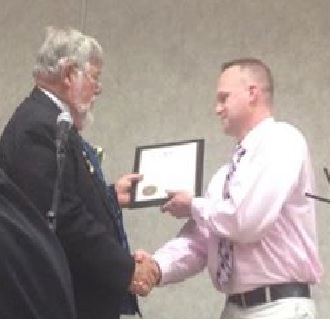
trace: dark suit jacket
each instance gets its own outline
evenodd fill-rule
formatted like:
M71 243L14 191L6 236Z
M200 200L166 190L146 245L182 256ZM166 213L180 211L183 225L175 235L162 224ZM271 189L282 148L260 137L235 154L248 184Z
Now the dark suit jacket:
M69 263L72 275L78 315L78 319L113 319L119 317L119 307L123 294L127 290L134 272L134 259L121 247L106 195L104 187L95 176L91 174L83 157L77 131L73 128L70 133L67 145L60 205L57 220L57 234L65 250ZM34 88L30 95L17 109L5 128L0 141L0 165L44 215L50 209L52 200L54 184L56 173L56 150L55 146L56 122L59 111L58 107L38 88Z
M51 231L39 212L7 177L0 169L0 256L0 319L75 319L74 300L69 269L64 252L55 234Z

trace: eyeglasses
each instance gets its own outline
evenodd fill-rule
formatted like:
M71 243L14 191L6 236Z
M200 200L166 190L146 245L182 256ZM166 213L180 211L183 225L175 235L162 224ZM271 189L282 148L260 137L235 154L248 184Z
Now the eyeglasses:
M90 70L83 69L85 70L79 69L77 67L76 71L79 76L84 76L95 88L96 94L101 94L102 90L102 83L99 78L100 74L101 73L96 71L98 70L93 71L95 72L95 75L91 74Z
M94 76L89 73L85 71L84 70L83 74L91 83L97 87L98 91L102 92L102 83L99 78L98 76Z

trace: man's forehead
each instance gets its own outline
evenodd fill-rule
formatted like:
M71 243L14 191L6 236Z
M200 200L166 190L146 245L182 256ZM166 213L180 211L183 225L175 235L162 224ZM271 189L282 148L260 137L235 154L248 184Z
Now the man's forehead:
M240 66L235 65L230 67L222 72L219 78L218 83L218 87L221 88L228 88L236 86L239 84L241 84L244 77L244 70L242 70Z

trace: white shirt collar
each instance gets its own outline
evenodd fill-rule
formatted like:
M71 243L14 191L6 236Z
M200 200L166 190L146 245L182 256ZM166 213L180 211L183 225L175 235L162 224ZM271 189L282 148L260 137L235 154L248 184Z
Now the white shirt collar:
M68 113L68 106L57 97L51 92L43 88L39 87L39 89L45 93L58 107L62 112L67 111Z
M241 145L245 150L252 149L257 145L259 141L264 135L275 123L275 121L273 117L269 117L263 120L248 133L240 143Z

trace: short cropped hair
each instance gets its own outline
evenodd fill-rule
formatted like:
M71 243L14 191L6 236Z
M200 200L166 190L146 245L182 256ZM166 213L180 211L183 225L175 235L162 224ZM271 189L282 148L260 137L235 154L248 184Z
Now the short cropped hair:
M59 29L52 27L47 27L47 34L45 39L37 54L36 63L33 69L33 75L36 76L40 75L45 76L50 76L50 77L59 75L61 68L61 66L67 63L72 63L77 69L84 70L88 62L101 64L103 60L103 52L101 47L97 40L89 36L83 34L79 31L71 28L63 29Z
M270 97L273 97L274 87L273 78L269 67L265 63L258 59L254 58L242 58L233 60L223 63L221 68L221 72L223 72L227 69L234 66L239 66L242 70L246 69L250 70L255 77L263 86L263 90L269 93Z

